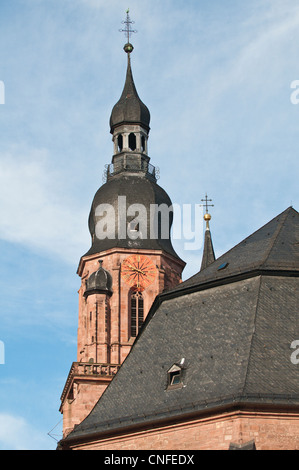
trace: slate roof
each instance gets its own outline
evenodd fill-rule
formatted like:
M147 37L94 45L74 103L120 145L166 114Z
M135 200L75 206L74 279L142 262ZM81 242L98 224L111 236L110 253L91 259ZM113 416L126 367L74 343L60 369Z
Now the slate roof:
M100 266L98 270L92 273L86 281L86 289L84 295L84 297L97 292L100 293L106 293L111 295L113 291L112 288L112 277L110 273L102 267L102 260L99 261Z
M289 208L240 244L185 283L194 290L178 289L158 296L131 351L119 371L89 415L69 435L63 442L68 445L72 440L88 438L94 433L103 433L113 430L117 431L132 425L156 422L164 418L177 418L191 413L204 411L237 403L292 405L299 406L299 382L298 367L291 362L291 343L298 338L299 285L298 278L298 214L293 208ZM183 373L183 388L167 390L167 371L184 358ZM219 275L216 268L222 260L228 262L226 277L215 284L206 284L206 280ZM257 272L256 267L264 268ZM236 278L236 272L242 275Z
M209 228L208 227L205 231L204 246L202 260L201 267L201 271L210 265L211 263L215 261L215 255L213 246L212 241L211 233Z
M129 57L128 56L128 61L126 79L122 94L119 100L112 109L110 120L111 133L113 133L116 127L125 124L139 124L149 130L150 118L150 113L146 105L140 99L135 86Z
M278 270L295 271L299 271L299 240L298 213L294 208L290 207L284 211L251 235L220 257L214 262L175 288L174 291L183 290L212 282L219 282L234 276L238 276L259 270L268 271Z
M163 250L178 259L180 259L173 247L170 234L171 227L173 220L173 210L170 211L170 217L165 220L165 224L168 223L168 229L169 237L161 238L161 230L158 231L159 236L150 238L150 229L154 215L150 207L159 206L164 204L168 207L172 207L172 202L165 190L155 182L143 176L131 174L122 174L115 176L99 188L95 195L93 200L89 217L89 230L92 237L92 246L84 256L102 252L111 248L123 248L142 249ZM125 236L120 236L121 225L119 222L119 196L125 197L127 215L129 206L135 204L139 204L145 207L147 220L144 222L148 232L142 238L133 239L127 235L127 223L136 216L124 216L125 222ZM115 238L110 238L100 239L96 236L96 226L97 220L101 218L96 215L97 209L102 204L109 204L113 207L115 215L114 223L115 227ZM159 228L162 222L159 219ZM143 215L139 213L139 218Z

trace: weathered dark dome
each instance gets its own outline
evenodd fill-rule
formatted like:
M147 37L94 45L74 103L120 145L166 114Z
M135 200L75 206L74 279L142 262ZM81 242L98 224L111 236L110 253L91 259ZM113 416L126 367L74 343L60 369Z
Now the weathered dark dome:
M100 266L98 270L91 274L91 276L87 279L86 284L86 289L84 295L87 296L93 293L107 293L112 294L112 277L110 273L102 267L102 260L99 260Z
M172 246L170 235L170 231L173 219L172 202L166 192L158 185L153 181L143 176L122 173L119 176L115 176L102 186L99 189L95 195L92 205L89 218L89 228L92 239L92 245L86 255L99 253L108 249L117 247L128 248L163 250L179 259ZM106 214L103 215L110 226L107 230L109 233L109 238L99 239L97 232L97 223L104 218L100 216L99 208L105 208L104 204L108 205L113 208L112 215L114 219L110 224ZM137 205L144 207L146 213L137 231L142 232L142 238L133 239L129 236L127 231L129 223L141 214L137 211L137 215L132 212L128 213L128 208L139 209ZM158 237L151 237L150 230L151 225L156 214L153 208L162 205L166 209L165 213L169 212L169 218L163 218L163 238L161 235L161 218L155 219L158 220ZM142 227L147 227L146 234ZM122 205L125 200L125 206Z
M125 124L138 124L143 126L147 130L149 130L150 118L150 113L146 105L139 98L133 79L130 61L128 61L127 74L124 88L120 99L113 108L110 119L110 123L111 133L113 134L114 129L118 126Z

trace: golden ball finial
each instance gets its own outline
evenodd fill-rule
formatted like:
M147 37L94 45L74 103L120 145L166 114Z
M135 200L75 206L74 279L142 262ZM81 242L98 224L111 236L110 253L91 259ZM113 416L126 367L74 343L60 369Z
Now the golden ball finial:
M130 53L132 52L134 48L132 44L130 43L126 43L128 44L125 44L124 48L123 48L126 53Z
M207 212L204 216L204 220L206 221L210 221L211 219L211 215L208 213Z

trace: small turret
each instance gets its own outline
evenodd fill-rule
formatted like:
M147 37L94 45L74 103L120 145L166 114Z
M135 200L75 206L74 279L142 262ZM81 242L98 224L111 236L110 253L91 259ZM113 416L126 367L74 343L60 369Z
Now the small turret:
M112 278L109 272L105 270L102 266L102 260L99 261L100 266L98 270L91 274L91 276L87 279L86 284L86 289L84 295L86 297L92 294L97 293L102 293L112 295Z

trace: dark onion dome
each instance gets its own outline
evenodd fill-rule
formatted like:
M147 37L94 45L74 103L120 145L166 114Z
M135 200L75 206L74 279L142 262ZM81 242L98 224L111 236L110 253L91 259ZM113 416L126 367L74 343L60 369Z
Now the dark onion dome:
M166 218L168 236L164 239L160 236L153 239L150 238L150 210L151 204L164 205L168 208L172 206L172 202L166 192L152 180L138 175L126 175L122 174L115 176L106 183L100 187L94 197L89 217L89 228L92 239L92 245L89 251L84 256L94 254L113 248L149 249L158 250L163 250L180 260L172 246L170 235L170 231L173 219L172 207L169 212L169 222ZM126 197L126 212L128 207L134 204L140 204L144 206L146 210L147 220L145 221L147 225L147 234L143 234L144 238L133 239L127 235L124 239L119 231L120 227L119 218L125 211L119 214L119 196ZM96 225L100 217L96 215L97 207L101 204L109 204L113 207L115 215L115 238L110 238L99 239L96 235ZM137 212L136 215L125 216L125 224L122 225L126 231L131 220L140 216ZM143 228L139 227L140 231Z
M128 60L126 79L123 91L120 99L113 108L110 119L110 123L111 133L113 134L115 128L124 124L137 124L143 126L149 132L150 117L150 113L146 105L140 100L134 82L131 69L130 60Z
M86 283L86 289L84 295L87 296L94 293L103 293L111 295L112 293L112 277L110 273L102 267L102 260L99 260L100 266L98 270L91 274Z

